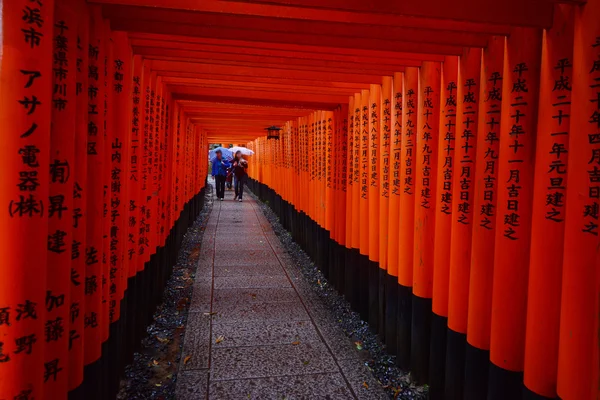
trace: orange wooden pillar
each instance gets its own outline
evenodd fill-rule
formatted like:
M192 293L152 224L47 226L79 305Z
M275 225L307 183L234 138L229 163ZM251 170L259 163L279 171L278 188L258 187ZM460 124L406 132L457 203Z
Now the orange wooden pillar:
M110 281L110 231L111 227L110 204L110 183L112 166L111 159L111 144L114 133L112 127L114 110L113 97L113 93L110 87L111 73L114 56L114 45L112 39L112 33L110 29L110 23L107 19L103 19L103 33L105 56L101 63L101 80L105 88L104 93L104 112L102 116L102 128L104 136L103 192L103 215L102 258L101 262L102 274L102 309L103 317L101 327L102 349L103 356L109 358L108 342L112 320L114 316L114 310L110 308L111 302L110 287L115 280ZM102 391L103 396L109 395L106 392L107 387L103 384Z
M3 267L0 273L0 397L7 398L32 397L44 399L45 383L59 374L63 380L67 370L59 371L54 362L47 363L45 356L46 279L49 203L49 176L47 172L50 164L50 127L52 100L52 50L54 2L49 1L37 6L25 0L2 2L2 52L0 76L3 100L0 115L3 131L0 141L4 154L0 162L2 175L0 195L4 207L1 218Z
M411 339L411 370L417 382L428 382L429 364L433 283L433 266L435 223L435 203L437 192L437 164L439 128L440 78L440 63L424 62L420 70L419 79L419 92L421 99L418 105L418 130L415 167L416 171L415 193L417 197L415 203L413 275L412 324Z
M362 227L360 223L361 219L360 215L361 191L361 132L362 128L361 124L362 102L362 98L361 93L356 93L354 97L354 114L353 147L353 169L352 202L352 250L350 256L350 260L347 260L346 273L346 291L349 295L350 301L353 309L358 310L360 302L360 288L359 284L360 278L360 261L361 255L360 251L361 245L361 235L360 231Z
M48 256L46 293L45 304L46 313L44 321L45 330L44 334L45 350L44 365L54 365L55 373L45 381L44 390L45 394L63 398L67 396L69 376L69 356L70 328L71 254L69 244L73 244L73 176L75 165L76 93L76 69L70 67L76 65L77 11L71 2L63 2L55 5L54 24L54 64L52 104L52 121L49 170L50 186L48 209Z
M385 292L386 299L385 320L385 341L387 349L390 354L397 354L398 295L398 258L399 254L398 247L398 236L400 224L399 218L400 204L400 196L402 189L401 173L402 167L401 160L402 156L403 108L403 95L404 73L396 73L392 80L390 99L389 132L389 154L388 203L387 222L388 226L387 231L387 272ZM384 80L383 91L384 105L388 90Z
M449 399L462 399L465 370L465 353L467 326L469 285L469 274L471 263L471 249L473 224L475 216L479 215L473 207L474 203L476 156L481 86L481 71L482 49L466 49L460 59L457 87L457 91L455 155L454 160L455 166L452 193L453 202L451 234L451 245L449 257L448 298L448 328L447 333L445 383L444 396Z
M354 256L356 248L354 247L353 238L356 227L354 217L355 202L354 193L354 173L355 145L354 139L355 125L355 100L354 96L350 96L348 106L348 122L347 145L346 174L345 196L346 210L345 218L346 222L345 238L344 271L342 289L347 301L352 302L353 274Z
M452 210L453 199L452 192L452 184L455 171L456 122L458 95L457 83L458 63L458 56L447 56L441 66L442 70L440 82L440 108L438 150L437 193L435 199L435 230L434 243L435 249L433 263L433 287L431 332L430 373L429 387L431 399L443 398L446 354L446 334L448 314L448 283L450 256L450 238L452 219L453 215Z
M359 270L357 275L359 288L359 299L358 310L363 320L369 320L369 264L370 226L369 203L369 185L370 187L369 170L369 100L370 94L368 90L361 90L360 125L359 129L360 135L360 163L359 224L358 222L360 243L359 250L360 254L358 266Z
M570 117L571 87L573 68L573 48L574 8L564 5L555 8L553 28L545 31L543 39L537 136L530 254L524 375L525 390L529 395L556 398L556 377L558 362L558 350L561 288L567 176L567 158L570 153L568 146Z
M467 334L467 342L465 358L465 380L464 395L465 399L474 400L487 397L489 357L491 308L496 222L497 212L498 164L502 94L504 47L505 37L492 37L482 56L479 99L481 99L477 128L478 134L476 152L474 198L474 209L477 213L474 217L471 247L471 262L468 307Z
M565 225L558 363L557 395L562 399L597 399L600 395L598 368L598 319L600 271L598 260L598 213L600 199L600 22L597 17L600 10L600 1L592 0L575 11L575 20L570 129L568 148L569 160Z
M388 265L389 229L389 214L390 180L391 173L390 160L390 145L392 137L391 133L393 128L392 113L393 91L393 81L392 77L383 77L381 88L380 134L379 163L379 193L380 197L379 204L379 276L378 307L379 335L384 343L386 340L387 325L386 310L390 301L387 294L387 289L389 285L389 276L387 272ZM391 318L391 323L395 324L395 319ZM394 297L393 301L395 306L396 299Z
M413 67L407 67L404 74L404 83L402 128L401 172L400 177L401 183L398 238L398 285L397 336L398 340L397 349L397 364L404 370L408 370L410 366L412 310L413 263L414 243L414 231L416 180L416 159L418 155L417 140L417 127L418 105L421 97L419 93L419 68Z
M89 12L86 4L79 3L77 7L77 29L76 44L72 45L76 54L76 82L75 86L76 102L76 122L74 166L72 170L73 216L72 224L73 238L70 255L71 259L71 287L69 311L69 390L74 390L82 385L84 368L84 345L85 341L84 328L85 297L86 257L86 230L88 218L87 213L87 189L88 159L87 152L88 130L88 89L89 21Z
M103 310L102 276L104 221L104 181L106 165L104 127L105 92L103 67L106 54L104 36L104 26L100 9L96 7L91 7L88 78L88 124L87 133L88 139L87 146L88 164L95 167L88 167L87 182L87 230L85 255L86 259L85 292L84 324L85 330L85 348L84 359L86 365L94 376L100 367L97 362L101 356L102 328L105 317ZM100 382L93 390L101 391Z
M368 313L369 317L368 322L372 329L376 332L380 332L380 319L379 304L380 274L379 262L380 258L379 239L380 185L381 178L379 169L381 163L380 159L381 155L380 149L381 135L381 85L371 84L369 93L368 108L368 180L369 187L368 192L369 251L368 252L369 257L368 270Z
M534 165L540 59L541 32L524 29L515 29L511 37L506 40L503 79L500 149L498 164L498 197L497 212L504 222L496 232L496 247L500 250L495 253L492 298L491 339L490 358L491 362L488 399L504 399L519 396L522 390L522 376L524 357L526 310L533 186L533 169Z
M109 212L111 224L109 234L110 245L109 250L109 257L110 301L109 305L112 315L111 337L109 343L109 359L111 363L122 364L124 360L124 349L127 343L127 333L130 329L127 325L131 319L131 314L127 313L124 300L128 282L129 272L129 259L127 255L128 220L129 214L128 201L129 197L127 165L129 160L131 127L132 61L132 56L127 34L123 32L113 32L113 58L110 65L110 73L108 81L108 88L113 94L113 115L110 151L110 159L111 165L109 190L110 200ZM111 377L117 374L115 370Z
M342 105L338 112L338 118L336 121L336 139L337 147L342 154L338 154L334 151L333 156L336 162L337 174L337 198L336 202L337 234L337 246L334 256L335 258L336 274L334 282L339 293L344 295L345 291L345 265L346 251L348 242L347 229L347 224L349 224L347 198L349 183L347 166L348 166L351 152L349 119L349 113L352 109L347 105Z
M336 270L334 264L334 255L336 231L335 222L336 202L335 204L337 183L335 173L335 166L334 151L337 149L334 142L336 138L335 129L335 112L329 111L325 113L325 156L326 160L325 183L325 234L327 254L326 255L326 263L324 268L327 273L327 277L330 283L334 285Z

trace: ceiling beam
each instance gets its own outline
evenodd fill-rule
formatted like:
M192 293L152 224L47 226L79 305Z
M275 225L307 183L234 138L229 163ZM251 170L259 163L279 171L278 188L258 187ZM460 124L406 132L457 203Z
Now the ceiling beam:
M550 2L567 2L580 3L584 0L554 0L531 2L532 6L526 6L528 10L535 6L544 7L541 17L534 14L535 18L526 19L519 15L510 15L524 12L518 6L529 1L507 1L503 4L496 5L489 1L480 1L485 5L477 9L479 13L469 10L461 10L462 7L473 5L472 1L452 1L440 11L429 9L438 2L430 0L413 5L395 4L383 1L370 1L363 5L348 1L333 1L315 2L273 1L267 3L260 1L182 0L87 0L95 3L180 9L192 11L255 16L335 22L344 22L356 24L374 24L392 26L421 27L436 29L460 30L495 34L500 34L511 25L531 26L545 27L544 23L548 23L546 10ZM442 12L451 7L450 14Z
M345 73L320 72L257 67L233 66L226 64L211 64L158 60L151 60L150 64L150 68L162 76L169 76L169 72L185 72L193 74L208 74L217 78L222 75L229 75L249 77L269 77L290 79L299 81L304 80L312 81L317 80L336 82L371 83L380 83L382 79L380 75L373 75Z
M276 43L286 45L304 45L320 47L334 47L352 49L352 48L384 51L388 49L394 49L400 52L429 53L451 55L459 55L462 51L462 45L453 44L445 37L432 37L433 42L419 42L416 34L412 38L407 36L402 39L390 40L386 36L378 37L353 37L339 36L302 32L273 32L262 30L231 27L214 26L209 23L203 24L188 24L155 20L145 20L136 16L135 12L113 11L114 15L110 15L111 27L115 30L171 35L234 40L242 38L247 41L265 43ZM477 39L477 41L468 41L473 47L481 47L485 46L485 40ZM124 17L131 14L130 18Z

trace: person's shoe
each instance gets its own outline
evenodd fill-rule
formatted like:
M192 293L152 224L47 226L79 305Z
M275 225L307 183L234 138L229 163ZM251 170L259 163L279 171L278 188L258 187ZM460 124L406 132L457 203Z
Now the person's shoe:
M222 201L224 201L224 198L219 199Z
M241 198L237 201L242 202L242 199Z

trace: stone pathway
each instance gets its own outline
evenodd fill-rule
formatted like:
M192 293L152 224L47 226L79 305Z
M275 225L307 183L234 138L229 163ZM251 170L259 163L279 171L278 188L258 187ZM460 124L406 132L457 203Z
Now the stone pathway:
M215 202L204 234L184 343L182 362L178 378L177 400L206 399L384 399L388 397L366 367L354 345L336 324L335 317L322 303L303 279L301 273L293 268L288 255L255 201L247 195L242 203L232 201L233 194L227 190L225 202Z

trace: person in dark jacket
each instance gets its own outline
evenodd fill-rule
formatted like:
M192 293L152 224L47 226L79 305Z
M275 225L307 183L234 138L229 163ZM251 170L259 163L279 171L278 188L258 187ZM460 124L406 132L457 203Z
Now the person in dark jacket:
M212 175L216 182L216 190L217 198L224 201L225 183L227 175L227 170L230 166L230 164L227 160L223 159L221 151L218 150L214 153L216 154L216 158L212 160Z
M237 151L234 158L233 163L234 185L235 189L235 193L234 202L236 199L240 202L242 202L243 190L247 174L246 170L248 165L246 160L242 156L241 152Z

